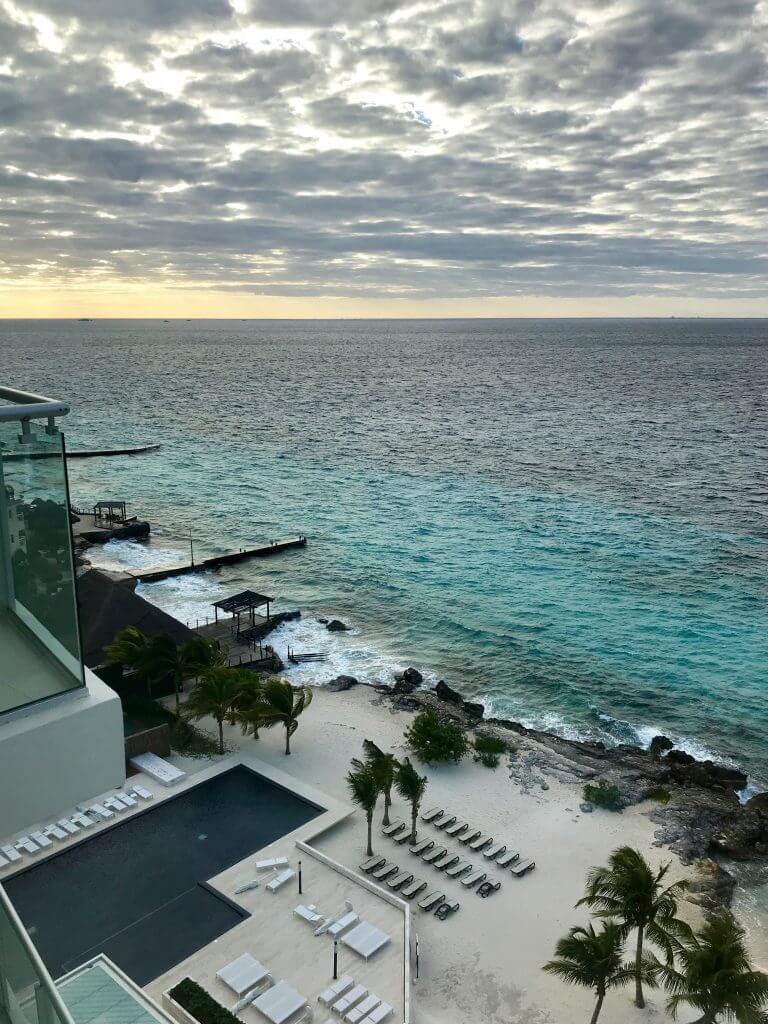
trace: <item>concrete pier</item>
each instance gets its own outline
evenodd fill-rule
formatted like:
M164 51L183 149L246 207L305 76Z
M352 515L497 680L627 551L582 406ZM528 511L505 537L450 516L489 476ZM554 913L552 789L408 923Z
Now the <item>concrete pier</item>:
M191 563L142 572L133 574L136 579L142 582L157 582L175 576L207 571L212 570L253 558L269 557L289 550L306 546L307 540L305 536L299 536L274 541L260 547L233 552Z

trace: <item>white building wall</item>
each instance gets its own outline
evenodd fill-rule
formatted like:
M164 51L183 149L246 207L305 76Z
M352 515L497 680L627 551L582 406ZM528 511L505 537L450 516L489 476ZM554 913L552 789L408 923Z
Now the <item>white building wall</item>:
M124 737L122 711L119 697L86 667L86 687L0 719L0 837L8 837L35 824L45 823L81 803L125 782Z

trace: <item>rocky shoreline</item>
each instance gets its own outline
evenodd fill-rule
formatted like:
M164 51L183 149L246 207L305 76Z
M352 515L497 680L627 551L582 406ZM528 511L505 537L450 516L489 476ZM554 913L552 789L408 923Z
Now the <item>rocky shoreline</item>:
M750 862L754 882L768 880L768 794L758 794L742 804L738 794L748 785L744 772L708 760L703 762L676 748L665 736L656 737L648 750L632 745L608 746L599 742L571 740L506 719L485 718L483 705L467 700L442 681L432 690L422 689L422 678L416 669L406 669L392 687L373 685L373 689L396 711L415 713L426 708L461 723L468 731L500 735L511 744L506 764L510 778L527 794L548 789L551 780L580 785L602 781L619 789L619 808L652 801L647 815L657 825L656 844L673 850L685 865L696 863L699 880L694 887L694 900L705 906L730 902L736 885L732 862ZM340 676L325 687L340 692L359 683L352 676Z

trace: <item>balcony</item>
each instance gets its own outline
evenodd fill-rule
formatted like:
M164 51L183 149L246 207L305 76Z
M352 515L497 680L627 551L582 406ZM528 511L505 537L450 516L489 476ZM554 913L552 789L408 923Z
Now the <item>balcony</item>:
M84 686L69 517L69 503L64 440L56 421L69 410L63 402L0 387L0 649L4 654L0 667L0 715Z

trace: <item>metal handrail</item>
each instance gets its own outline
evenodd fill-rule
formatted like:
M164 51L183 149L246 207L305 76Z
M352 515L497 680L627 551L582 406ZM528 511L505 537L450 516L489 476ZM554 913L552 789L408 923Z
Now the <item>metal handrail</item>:
M16 912L2 885L0 885L0 908L7 917L26 954L29 958L40 983L44 988L62 1024L75 1024L73 1019L33 943Z
M30 419L47 418L49 422L49 426L53 426L53 418L66 415L71 411L69 405L65 402L44 396L15 389L0 386L0 399L15 404L5 405L0 405L0 421L29 421Z

